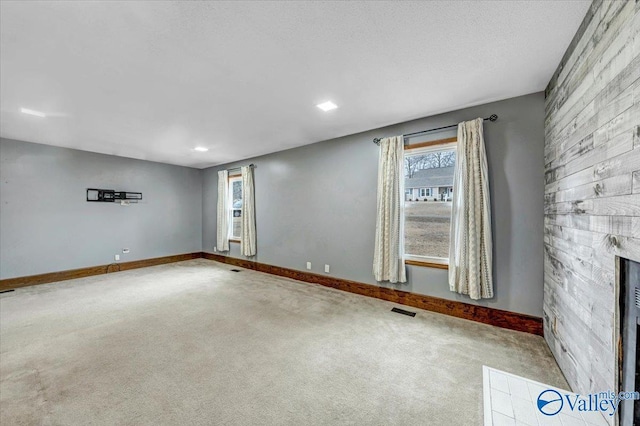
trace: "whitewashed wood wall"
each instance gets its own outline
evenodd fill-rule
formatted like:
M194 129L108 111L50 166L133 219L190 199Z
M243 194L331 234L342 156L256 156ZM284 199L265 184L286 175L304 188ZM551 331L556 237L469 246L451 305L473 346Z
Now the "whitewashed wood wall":
M596 1L592 5L580 28L546 89L545 150L545 231L544 330L546 339L570 385L577 392L601 391L615 388L616 346L615 319L616 255L640 261L640 0Z

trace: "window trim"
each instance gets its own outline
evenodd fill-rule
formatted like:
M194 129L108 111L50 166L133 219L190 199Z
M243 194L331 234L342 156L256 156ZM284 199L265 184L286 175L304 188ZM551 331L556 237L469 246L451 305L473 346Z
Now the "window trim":
M443 145L452 144L457 143L457 137L448 138L437 140L407 145L404 147L404 151L409 151L422 148Z
M233 234L233 209L234 211L233 205L232 186L232 182L238 181L242 182L242 174L236 174L238 173L232 175L228 175L227 186L227 190L230 195L229 197L230 201L229 212L228 211L229 219L229 230L228 228L229 242L232 243L241 243L241 236L236 238Z
M427 153L452 149L457 151L457 145L455 141L450 141L449 142L447 138L442 141L448 141L432 145L424 146L417 148L410 148L412 149L405 148L405 157L409 155L410 156L419 155ZM416 145L410 145L412 147ZM421 144L415 144L418 145L423 145Z
M406 255L404 261L405 265L417 266L422 267L427 267L441 269L449 269L448 263L437 263L432 260L436 258L431 258L427 261L422 259L418 260L412 258L421 258L418 256ZM406 256L411 257L410 259Z
M457 137L453 137L429 142L418 143L406 146L404 149L404 156L410 156L451 149L456 150L456 161L457 159ZM449 269L449 258L444 258L432 256L423 256L404 253L404 263L407 265L445 269ZM402 203L407 203L404 199ZM404 215L402 219L404 222Z

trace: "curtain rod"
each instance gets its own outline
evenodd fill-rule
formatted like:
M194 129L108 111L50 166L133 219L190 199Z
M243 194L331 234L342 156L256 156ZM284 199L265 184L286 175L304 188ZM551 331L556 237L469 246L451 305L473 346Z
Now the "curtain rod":
M232 168L226 170L229 171L241 170L241 167L243 166L237 166L239 167L236 167ZM255 166L252 162L250 165L249 163L249 167L255 168Z
M435 128L424 130L403 135L404 138L406 138L417 135L430 132L456 127L459 125L457 124ZM488 121L495 122L498 118L497 114L493 114L487 118L483 118L484 121ZM382 138L374 138L373 141L376 145L379 145Z

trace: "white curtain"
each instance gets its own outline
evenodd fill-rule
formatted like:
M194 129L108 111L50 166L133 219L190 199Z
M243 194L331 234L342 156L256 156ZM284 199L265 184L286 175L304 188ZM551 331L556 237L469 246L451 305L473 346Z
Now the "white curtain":
M377 211L373 273L376 281L388 281L392 283L406 282L406 271L404 263L404 231L403 226L404 204L402 199L404 191L404 140L403 136L382 139L380 143L380 152L378 172L377 205Z
M449 264L449 283L451 291L469 295L471 299L489 298L493 297L492 263L492 240L490 202L487 161L483 133L483 120L479 118L471 121L463 122L458 125L457 152L454 179Z
M228 170L223 170L218 172L218 191L217 214L217 250L223 252L229 251L229 228L230 212L229 208L230 206L228 186Z
M254 256L256 253L256 232L255 209L254 181L253 170L251 166L245 166L241 168L242 176L242 191L243 203L241 229L241 253L245 256Z

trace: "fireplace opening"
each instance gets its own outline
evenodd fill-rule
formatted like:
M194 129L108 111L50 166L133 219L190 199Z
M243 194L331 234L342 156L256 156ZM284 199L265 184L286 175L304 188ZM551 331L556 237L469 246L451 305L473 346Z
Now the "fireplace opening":
M640 391L640 366L638 356L640 352L640 263L627 259L620 258L619 281L620 338L621 336L619 359L620 363L619 380L620 386L619 391ZM628 400L620 402L620 425L640 426L640 400Z

